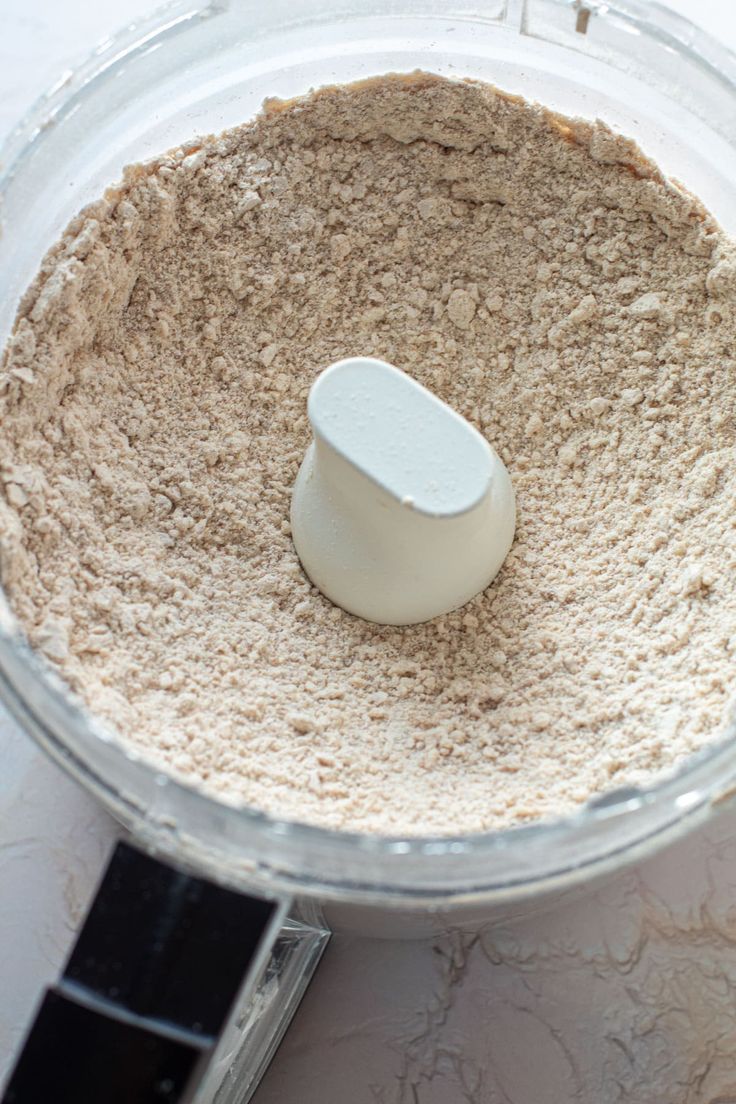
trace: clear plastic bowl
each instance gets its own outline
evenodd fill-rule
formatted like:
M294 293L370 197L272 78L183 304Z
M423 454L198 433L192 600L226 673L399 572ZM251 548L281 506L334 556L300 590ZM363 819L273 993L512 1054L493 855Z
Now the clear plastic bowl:
M8 334L19 298L45 252L72 216L119 177L125 164L252 117L266 96L288 97L324 84L419 68L443 74L482 78L568 114L600 118L639 141L649 155L701 197L728 230L736 231L736 58L704 33L654 3L554 0L273 0L268 3L179 0L147 20L102 45L88 62L58 84L15 129L0 156L3 232L0 238L0 340ZM632 860L697 823L728 797L736 779L736 734L688 761L677 774L646 790L619 791L598 798L571 817L507 831L457 837L396 839L340 833L275 819L249 807L227 804L181 784L148 765L71 703L58 680L30 653L4 600L0 609L0 693L28 732L142 840L166 854L242 886L342 903L395 909L459 911L537 895Z

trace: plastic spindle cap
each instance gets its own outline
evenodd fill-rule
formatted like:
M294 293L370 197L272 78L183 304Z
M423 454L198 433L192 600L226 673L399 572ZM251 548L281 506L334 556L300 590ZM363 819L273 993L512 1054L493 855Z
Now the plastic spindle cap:
M510 477L501 459L475 427L413 379L387 363L370 358L353 358L335 363L323 372L311 389L307 408L314 435L295 482L291 510L291 526L295 548L308 577L333 603L364 619L385 624L414 624L463 606L492 582L510 549L515 529L515 502Z

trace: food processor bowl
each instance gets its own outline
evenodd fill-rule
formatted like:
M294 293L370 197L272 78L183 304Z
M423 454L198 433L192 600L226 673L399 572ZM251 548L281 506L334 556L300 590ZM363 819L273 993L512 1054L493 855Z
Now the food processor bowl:
M421 69L455 78L476 77L572 116L597 117L638 141L646 153L702 199L726 229L736 233L736 58L697 28L657 4L629 0L369 0L274 0L266 6L250 0L178 0L101 45L87 62L61 80L14 130L0 155L2 234L0 238L0 338L6 340L18 303L46 251L76 212L121 177L123 166L252 118L266 97L293 97L317 86ZM486 914L490 906L527 901L635 859L704 819L730 795L736 776L736 733L694 756L654 786L607 793L566 818L480 835L392 838L327 830L266 815L256 809L218 799L170 777L118 739L70 697L58 679L28 646L6 601L0 612L0 693L23 727L150 849L238 887L343 907L343 917L357 907L427 917L430 923Z
M628 0L274 0L266 6L251 0L178 0L111 39L39 101L0 150L0 340L5 343L19 303L45 253L75 214L121 177L124 166L250 119L266 97L291 98L318 86L419 69L455 78L476 77L571 116L597 118L638 141L645 153L702 199L727 230L736 234L736 58L701 31L657 4ZM88 713L28 645L5 598L0 594L0 693L11 712L47 752L102 802L143 848L175 866L188 886L200 877L272 901L272 919L243 985L235 1013L193 1098L199 1104L244 1104L256 1086L316 966L331 930L363 930L375 935L418 935L458 926L479 926L500 915L544 909L554 891L565 891L640 858L710 817L736 793L736 720L722 740L694 755L650 787L621 789L598 796L572 815L507 830L473 835L395 838L332 831L270 816L254 808L214 797L162 772ZM109 872L90 917L110 888Z

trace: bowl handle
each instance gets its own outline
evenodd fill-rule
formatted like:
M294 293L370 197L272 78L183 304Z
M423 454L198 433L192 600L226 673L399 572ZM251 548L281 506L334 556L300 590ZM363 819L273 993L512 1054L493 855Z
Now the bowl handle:
M249 896L178 869L126 843L117 844L80 933L58 983L46 991L3 1095L3 1104L100 1104L207 1104L214 1099L246 1101L252 1094L295 1010L330 936L325 928L287 918L289 900Z

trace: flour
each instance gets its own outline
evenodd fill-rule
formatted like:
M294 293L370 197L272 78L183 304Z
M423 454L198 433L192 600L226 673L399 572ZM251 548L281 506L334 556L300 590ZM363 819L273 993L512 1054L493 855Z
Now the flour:
M417 76L331 89L287 105L270 102L256 122L128 169L123 183L81 214L49 254L23 302L3 366L0 524L3 583L29 637L93 711L161 766L226 798L323 826L388 833L448 833L500 827L562 813L611 786L648 782L724 732L736 656L736 252L700 204L606 126L562 119L483 85ZM477 426L502 455L514 482L519 510L516 542L495 584L463 609L421 626L388 629L349 617L309 586L293 550L288 523L291 488L309 439L305 400L314 377L330 362L352 354L384 358L410 373Z

